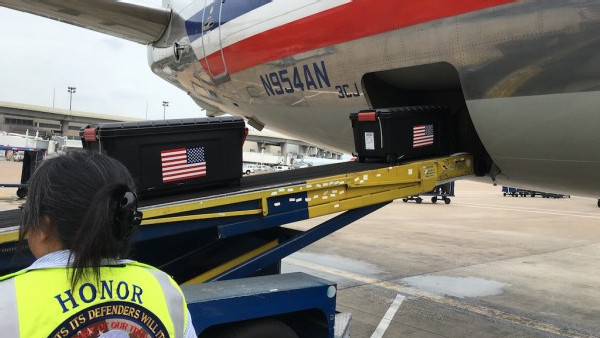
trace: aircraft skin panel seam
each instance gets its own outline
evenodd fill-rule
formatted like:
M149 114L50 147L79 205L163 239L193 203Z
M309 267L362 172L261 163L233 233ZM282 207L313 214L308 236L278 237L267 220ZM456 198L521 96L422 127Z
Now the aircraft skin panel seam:
M482 3L478 1L466 0L451 3L441 0L432 0L426 3L391 0L382 1L377 6L373 6L371 2L366 0L356 0L349 3L331 8L267 30L263 26L257 25L263 33L248 36L240 41L225 39L222 52L227 66L228 73L232 74L254 66L320 48L366 37L418 24L503 5L515 2L514 0L495 0ZM364 17L378 17L384 12L388 17L373 21L369 21L357 29L346 31L342 34L329 34L323 35L322 32L336 32L341 27L349 26L351 22L363 21ZM221 57L221 51L213 45L204 47L209 60ZM234 20L228 24L234 25ZM218 30L210 33L217 34ZM212 41L219 41L213 37ZM229 25L225 24L222 29Z

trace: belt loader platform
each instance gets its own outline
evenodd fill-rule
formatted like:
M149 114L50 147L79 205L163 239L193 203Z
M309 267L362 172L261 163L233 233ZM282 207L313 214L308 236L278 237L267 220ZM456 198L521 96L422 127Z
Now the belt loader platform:
M279 274L281 259L365 216L396 199L432 191L434 186L473 174L472 155L458 154L450 156L394 165L382 163L347 163L244 178L238 187L192 193L182 196L145 201L141 209L144 215L143 222L134 236L134 258L158 267L173 276L178 283L183 284L195 328L201 337L222 336L228 330L239 330L239 325L256 325L267 328L272 326L274 321L292 328L297 337L325 337L344 336L346 328L334 331L335 313L336 284L305 274ZM18 233L19 211L0 211L0 275L29 265L34 257L15 259L14 255ZM338 213L338 215L306 231L298 231L281 226L289 223Z

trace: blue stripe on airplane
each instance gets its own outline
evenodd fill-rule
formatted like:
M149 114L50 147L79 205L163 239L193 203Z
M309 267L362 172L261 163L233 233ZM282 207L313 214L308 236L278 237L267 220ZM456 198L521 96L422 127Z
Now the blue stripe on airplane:
M186 21L185 24L186 31L191 42L195 41L205 33L209 32L232 20L241 16L268 3L272 2L272 0L217 0L202 10L201 10ZM221 17L219 21L219 12L221 12ZM205 17L203 30L203 16ZM220 10L220 6L224 7Z

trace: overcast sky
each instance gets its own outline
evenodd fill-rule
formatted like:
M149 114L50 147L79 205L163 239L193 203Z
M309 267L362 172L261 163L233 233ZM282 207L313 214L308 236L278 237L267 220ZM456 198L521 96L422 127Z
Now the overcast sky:
M145 46L66 24L0 7L0 44L1 52L0 101L5 101L52 107L54 98L54 107L69 109L69 94L66 87L72 86L77 88L73 98L73 110L145 118L147 112L149 119L163 119L162 101L170 101L166 111L167 118L196 117L205 115L200 108L185 93L153 74L148 65ZM156 6L161 6L161 0L140 0L135 2Z

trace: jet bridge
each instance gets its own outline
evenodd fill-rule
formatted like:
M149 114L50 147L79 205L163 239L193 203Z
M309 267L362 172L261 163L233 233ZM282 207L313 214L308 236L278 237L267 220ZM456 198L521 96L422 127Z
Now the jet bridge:
M141 209L144 215L143 222L134 236L133 258L158 267L172 275L177 282L184 285L195 327L199 333L208 327L259 318L277 318L301 333L310 326L297 324L299 319L290 314L301 314L301 318L310 317L329 333L321 335L313 332L298 335L316 337L334 337L335 305L335 284L304 274L293 277L279 274L281 260L395 200L432 191L436 185L452 181L473 174L473 160L470 154L457 154L449 156L393 165L382 163L364 163L352 162L245 177L238 186L145 201ZM0 211L0 274L7 273L31 264L34 257L14 258L18 233L19 211ZM286 224L333 214L322 223L306 231L300 231L284 227ZM209 316L205 310L208 303L214 311ZM204 283L227 280L227 284ZM296 297L314 302L298 302Z

